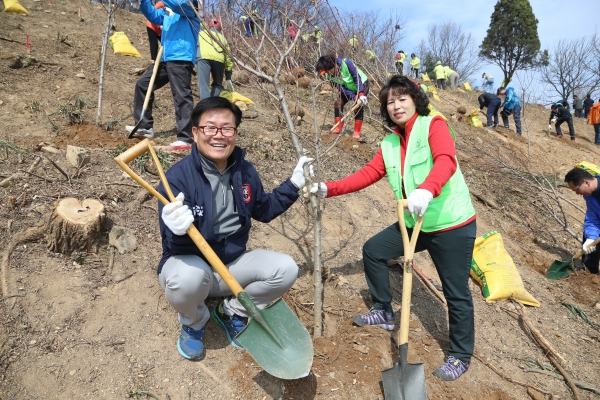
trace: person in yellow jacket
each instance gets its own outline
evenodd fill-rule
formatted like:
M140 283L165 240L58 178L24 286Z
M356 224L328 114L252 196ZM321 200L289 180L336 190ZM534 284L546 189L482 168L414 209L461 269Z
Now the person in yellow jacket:
M452 91L456 91L456 90L458 86L459 77L458 73L457 73L448 66L445 67L445 80L449 80Z
M420 61L418 57L413 53L412 52L410 61L411 69L411 76L414 72L414 77L419 80L419 75Z
M365 56L370 63L374 64L376 59L376 54L371 50L367 50L369 49L365 50Z
M435 74L437 87L440 90L446 90L446 73L445 68L440 60L437 60L435 68L434 66L433 73Z
M406 57L406 54L401 50L399 50L395 57L395 64L398 75L404 76L404 65Z
M356 35L352 35L354 36L352 38L348 40L348 44L354 49L357 49L358 45L358 39Z
M228 43L221 31L221 22L217 19L212 19L209 23L209 30L204 29L200 32L199 36L197 58L197 71L199 95L201 100L209 97L218 96L223 89L222 83L224 74L226 79L226 89L233 92L233 85L231 81L232 69L232 62L229 56L230 50ZM210 79L211 73L213 78L211 91L210 87Z

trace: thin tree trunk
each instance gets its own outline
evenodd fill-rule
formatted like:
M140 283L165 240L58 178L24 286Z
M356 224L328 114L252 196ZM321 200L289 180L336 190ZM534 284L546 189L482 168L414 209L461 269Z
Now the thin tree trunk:
M97 124L101 124L102 120L102 99L104 82L105 62L109 35L111 24L112 4L112 0L108 0L108 5L107 18L106 25L103 37L100 72L99 84L98 103L98 112L96 122Z

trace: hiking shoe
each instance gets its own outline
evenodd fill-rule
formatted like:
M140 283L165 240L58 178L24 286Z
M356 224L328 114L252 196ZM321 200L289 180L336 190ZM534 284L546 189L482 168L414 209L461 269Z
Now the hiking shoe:
M394 313L389 313L382 310L371 308L368 313L364 314L360 314L353 317L353 323L361 327L368 325L382 328L390 331L394 329L395 323L394 317Z
M142 136L146 138L152 138L154 137L154 133L153 128L146 129L142 128L139 128L134 135L135 136ZM125 128L130 134L136 126L130 126L128 124Z
M225 314L223 310L223 301L212 311L212 317L214 321L225 329L227 337L230 343L235 347L239 349L243 349L243 347L235 338L247 325L243 317L235 314L232 316Z
M170 147L174 150L190 150L191 148L191 143L185 142L181 140L178 140L170 144Z
M561 134L557 134L556 136L557 138L561 138L564 136Z
M576 140L574 136L572 136L571 139L573 141L575 141Z
M452 381L458 379L461 375L465 373L469 367L471 363L460 360L450 355L447 358L446 362L439 367L434 370L433 375L444 381Z
M188 326L182 325L180 336L177 343L177 348L180 354L185 358L194 361L198 361L203 359L205 355L205 350L202 342L205 330L204 326L200 330L196 330Z
M498 124L494 124L493 126L494 130L496 128L498 128Z

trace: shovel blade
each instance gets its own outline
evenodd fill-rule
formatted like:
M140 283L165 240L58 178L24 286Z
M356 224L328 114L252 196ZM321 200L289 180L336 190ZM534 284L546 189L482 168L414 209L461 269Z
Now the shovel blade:
M239 342L266 372L278 378L285 379L298 379L308 375L312 365L314 352L312 340L307 330L297 317L283 300L279 299L267 308L260 310L261 315L281 342L283 348L272 338L256 320L250 318L246 328L235 337Z
M407 363L402 367L400 363L396 363L392 368L382 371L382 378L385 400L427 400L425 384L424 365L420 363L411 364Z
M143 108L138 122L128 136L128 139L132 139L138 130L143 120L146 109L144 108Z
M561 279L568 277L573 270L571 266L573 261L572 257L570 260L564 261L555 260L546 272L545 276L550 279L556 280Z

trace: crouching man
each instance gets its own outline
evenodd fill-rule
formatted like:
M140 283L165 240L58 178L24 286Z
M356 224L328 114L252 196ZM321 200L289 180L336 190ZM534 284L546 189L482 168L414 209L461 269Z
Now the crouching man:
M165 292L165 297L178 313L181 331L177 344L178 351L185 359L202 360L205 354L203 339L206 325L210 317L223 328L230 343L237 348L243 348L234 337L246 326L247 313L220 276L211 267L185 231L193 223L259 309L264 308L287 291L297 279L298 267L290 256L270 250L247 250L252 218L262 222L269 222L287 210L299 197L298 191L305 185L302 165L312 160L305 157L300 159L292 175L271 193L264 192L260 177L252 164L244 159L245 151L235 145L242 114L239 108L222 97L210 97L199 102L192 112L192 131L195 144L190 154L167 170L166 177L178 201L164 206L159 202L159 218L163 252L158 268L158 280ZM210 312L205 303L207 297L225 297L214 309ZM165 196L165 191L161 184L158 191Z

